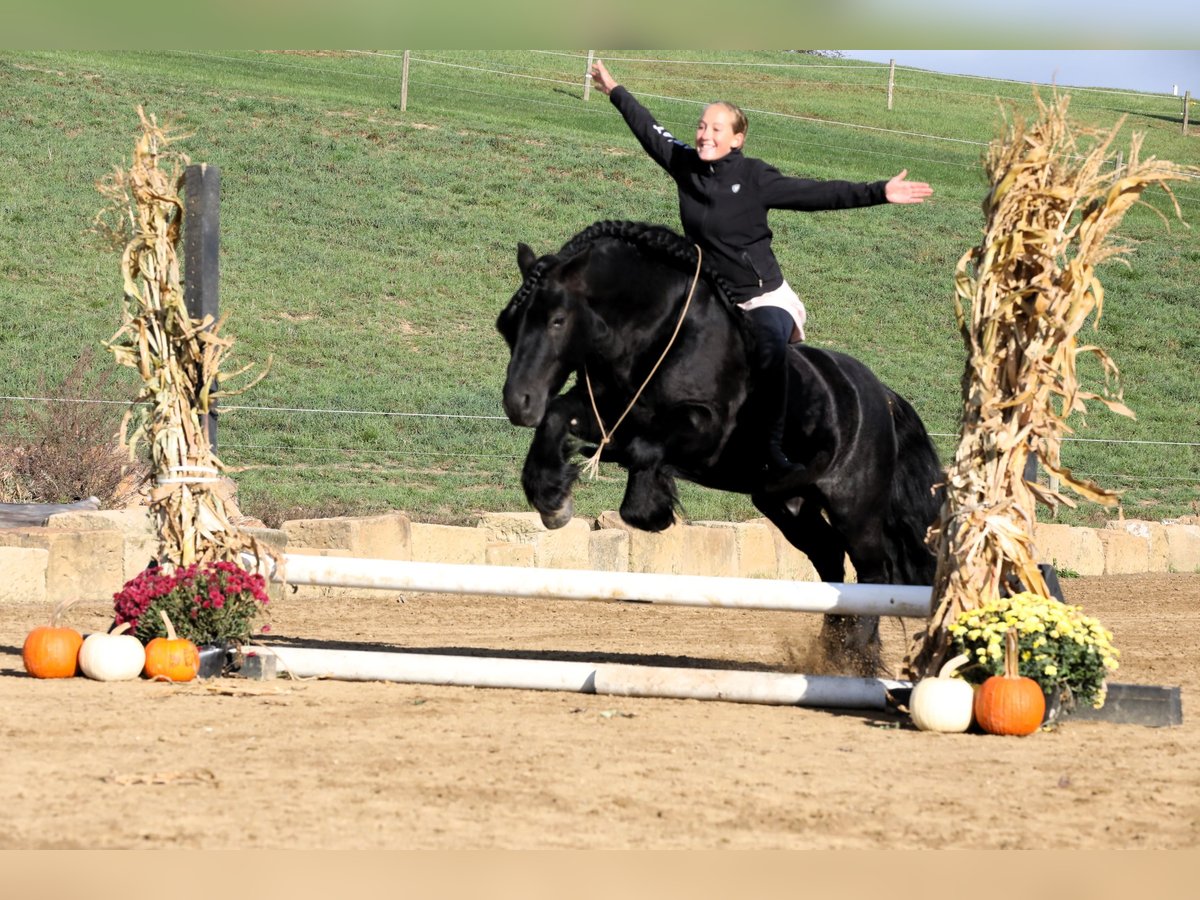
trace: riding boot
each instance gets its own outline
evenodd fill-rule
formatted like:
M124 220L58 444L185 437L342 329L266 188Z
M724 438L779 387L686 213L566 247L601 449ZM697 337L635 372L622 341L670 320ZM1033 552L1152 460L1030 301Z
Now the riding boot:
M783 448L788 407L787 400L789 365L788 339L792 328L791 316L784 310L773 307L760 307L751 311L750 319L755 331L756 341L754 358L755 386L759 409L765 424L763 470L765 482L764 489L769 493L791 493L806 482L807 467L788 460Z
M782 371L771 372L759 389L763 403L762 408L767 424L764 476L764 491L772 494L792 492L807 483L807 466L790 461L784 452L783 444L787 415L787 371L785 366Z

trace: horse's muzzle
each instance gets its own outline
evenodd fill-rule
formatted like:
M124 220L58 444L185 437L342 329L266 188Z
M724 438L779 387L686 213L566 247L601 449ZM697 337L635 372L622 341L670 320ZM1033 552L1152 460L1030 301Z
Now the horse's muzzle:
M511 423L523 427L535 427L540 424L544 416L546 407L544 399L528 392L515 389L506 383L503 395L503 407Z

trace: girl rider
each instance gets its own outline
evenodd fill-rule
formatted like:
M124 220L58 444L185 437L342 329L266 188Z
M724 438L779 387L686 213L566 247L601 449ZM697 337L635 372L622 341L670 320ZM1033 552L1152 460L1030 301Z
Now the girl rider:
M906 180L907 169L889 180L870 183L813 180L785 176L767 162L741 154L748 124L744 113L730 102L714 102L705 107L696 130L694 149L676 139L622 86L615 81L601 61L596 61L589 72L597 88L609 97L647 153L673 178L677 185L681 220L685 234L702 248L706 260L729 282L735 302L746 311L756 338L755 366L761 386L756 388L769 421L765 462L766 489L770 492L788 493L803 480L804 466L792 463L782 451L787 404L788 344L804 340L805 307L783 277L772 249L772 233L768 224L768 209L812 211L850 208L889 203L920 203L933 192L928 184Z

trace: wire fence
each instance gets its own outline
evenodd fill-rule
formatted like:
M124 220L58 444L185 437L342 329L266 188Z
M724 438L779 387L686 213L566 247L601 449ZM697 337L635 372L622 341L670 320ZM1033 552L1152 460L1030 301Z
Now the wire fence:
M973 91L952 87L939 87L893 80L893 73L920 75L926 79L984 82L995 85L1008 85L1028 91L1031 87L1041 91L1060 90L1083 96L1137 100L1140 105L1127 107L1132 112L1168 116L1177 111L1181 122L1191 99L1190 93L1181 96L1098 88L1060 88L1055 85L982 76L947 74L901 65L834 63L771 63L615 56L605 55L605 61L684 68L703 67L711 69L768 70L794 75L819 70L824 74L851 72L874 74L869 80L849 80L842 78L815 79L802 76L774 80L773 85L781 87L826 86L864 88L867 92L921 94L943 94L993 99L1028 100L1028 94L999 95L994 91ZM469 69L485 74L529 79L574 86L586 86L586 65L592 54L574 54L552 51L531 51L553 57L571 59L577 63L576 71L539 69L526 65L492 67L454 62L431 55L410 56L413 63ZM672 72L670 78L671 83L715 86L761 84L761 79L706 75L692 78ZM941 140L984 146L988 142L916 132L891 131L898 134L934 141ZM710 100L659 94L644 94L649 97L683 103L704 104ZM811 121L843 127L866 127L856 123L837 122L811 117ZM749 110L763 115L805 119L768 109ZM399 56L375 51L360 51L384 59Z
M373 71L339 71L339 76L371 80L394 87L394 96L409 96L411 87L454 92L492 100L609 116L611 111L598 104L496 91L505 80L579 89L585 97L587 52L531 51L557 63L554 67L534 67L525 62L506 62L502 52L462 51L423 52L407 55L412 68L406 80L400 66L406 54L395 52L346 50L339 54L359 57L377 66ZM690 78L673 70L706 67L725 74L730 70L762 70L772 72L771 87L784 90L821 86L860 91L866 95L887 95L889 67L882 64L733 62L662 57L604 56L607 61L657 68L648 74L679 85L704 85L704 92L692 97L637 90L638 97L695 107L710 103L717 88L764 84L762 80L739 78L724 74ZM861 131L938 145L951 145L982 150L989 142L959 135L944 135L792 113L764 107L745 107L748 113L782 122L803 122L817 127L824 134L837 130ZM947 81L983 82L1023 89L1024 93L971 92L954 87L935 87L901 80L894 85L893 95L947 94L990 100L1029 101L1029 89L1054 90L1055 85L978 76L943 74L897 64L896 72ZM1091 88L1068 88L1073 95L1134 99L1140 103L1127 110L1166 119L1174 115L1189 97ZM328 68L264 53L237 55L207 51L167 51L200 59L230 61L284 71L324 73ZM773 141L898 159L904 166L911 162L930 162L964 168L979 168L979 158L957 161L939 157L915 157L909 152L886 151L771 135ZM432 80L420 71L424 67L474 74L480 79L475 86ZM794 77L818 69L822 74L873 73L872 80ZM1184 205L1200 204L1200 195L1173 188L1174 197ZM951 201L977 206L977 197L945 197ZM574 69L565 68L568 60L576 65Z
M473 51L443 52L439 55L428 52L408 56L413 68L409 81L414 86L457 91L510 102L589 108L587 104L494 92L426 79L419 71L422 66L463 71L500 80L510 79L584 89L588 54L556 51L530 51L564 63L552 68L500 60L495 53L485 56ZM772 86L783 89L820 86L858 89L867 94L887 94L890 67L884 64L727 62L698 59L605 56L606 61L689 70L700 66L719 71L757 69L789 75L771 80ZM902 75L921 75L923 79L985 83L1015 88L1011 94L967 90L901 81L895 82L893 95L943 94L992 100L1028 101L1030 88L1040 91L1065 90L1075 95L1139 101L1137 105L1126 105L1127 111L1167 118L1177 115L1182 123L1184 106L1191 97L1096 88L1059 88L1052 84L977 76L939 73L897 64L894 70ZM795 114L767 108L747 108L747 112L760 116L813 123L822 127L861 130L937 143L947 143L983 148L988 142L972 138L882 127ZM697 106L709 103L716 87L764 83L759 80L720 75L689 78L671 70L669 77L671 84L702 84L706 89L702 97L635 91L640 97ZM367 72L338 72L347 76L394 83L397 97L404 88L399 65L405 54L395 52L350 50L341 52L377 61L390 68ZM194 56L300 71L324 72L323 67L263 56L237 56L204 51L170 51ZM816 69L827 75L846 72L874 74L872 80L790 77ZM1200 203L1200 196L1174 191L1179 200ZM610 114L598 105L590 107L596 114ZM564 67L567 59L576 64L573 70Z
M523 458L532 432L512 426L505 416L354 409L289 407L231 404L219 407L222 418L220 448L228 464L263 464L263 454L298 454L307 457L306 466L333 467L343 465L346 457L392 461L398 465L406 461L410 465L433 459L467 459L514 462ZM385 420L390 427L373 432L371 444L337 444L332 446L305 444L291 437L288 420L294 416ZM1064 461L1069 467L1073 448L1082 445L1123 446L1161 452L1169 448L1187 450L1200 455L1200 441L1170 441L1121 438L1085 438L1068 436L1062 440ZM1200 484L1200 471L1191 475L1142 474L1108 471L1079 473L1103 481ZM63 397L0 395L0 402L39 404L92 404L128 409L129 401ZM273 443L245 443L244 431L268 428L264 421L243 424L247 416L273 416L283 440ZM952 453L959 435L949 432L929 431L944 459ZM1147 451L1147 460L1156 458Z
M875 80L850 81L845 79L777 78L771 82L774 88L830 87L858 89L866 93L953 95L991 100L1028 101L1030 96L926 86L902 81L888 84L889 66L880 64L784 63L749 63L678 59L605 56L607 61L675 67L707 66L718 69L766 69L791 75L816 69L824 73L873 71ZM566 57L578 63L577 73L559 69L541 69L522 64L469 64L427 54L408 57L413 64L466 70L482 75L542 82L580 88L585 86L587 54L568 54L549 51L537 51L553 57ZM943 135L786 112L770 108L745 107L747 113L782 121L806 122L824 129L847 129L941 144L984 149L989 142L963 136ZM1182 123L1190 97L1092 88L1063 88L1073 94L1139 100L1138 106L1129 106L1127 111L1166 118L1178 113ZM669 79L672 84L702 84L706 89L701 96L690 97L639 90L634 92L638 97L699 107L710 103L717 87L763 84L761 80L730 78L726 76L690 78L671 71ZM976 76L942 74L898 65L895 71L954 81L958 79L1046 91L1057 89L1052 85ZM460 85L422 80L419 72L409 77L410 84L432 88L465 91ZM1173 194L1181 203L1200 203L1200 195L1173 188ZM402 55L363 50L363 54L393 61ZM846 148L818 142L824 149L845 149L860 153L871 153L860 147ZM512 101L512 96L475 90L474 94ZM977 160L949 164L978 169ZM516 98L518 102L547 103L542 98ZM920 158L926 161L948 164L946 159ZM593 107L595 112L607 115L610 111ZM915 158L907 154L900 158L906 162ZM1192 180L1200 180L1200 175L1188 175ZM961 199L973 205L977 199ZM772 137L789 143L787 138Z

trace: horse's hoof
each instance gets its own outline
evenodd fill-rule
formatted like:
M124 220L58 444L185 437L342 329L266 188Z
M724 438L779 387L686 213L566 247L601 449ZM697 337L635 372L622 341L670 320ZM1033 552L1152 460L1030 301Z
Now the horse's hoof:
M863 677L876 677L884 671L882 660L877 617L867 617L831 616L823 625L819 637L819 643L826 661L833 669L847 675Z
M540 516L543 523L546 528L552 530L564 527L573 517L573 500L569 498L558 510L548 512L544 511L540 511Z

